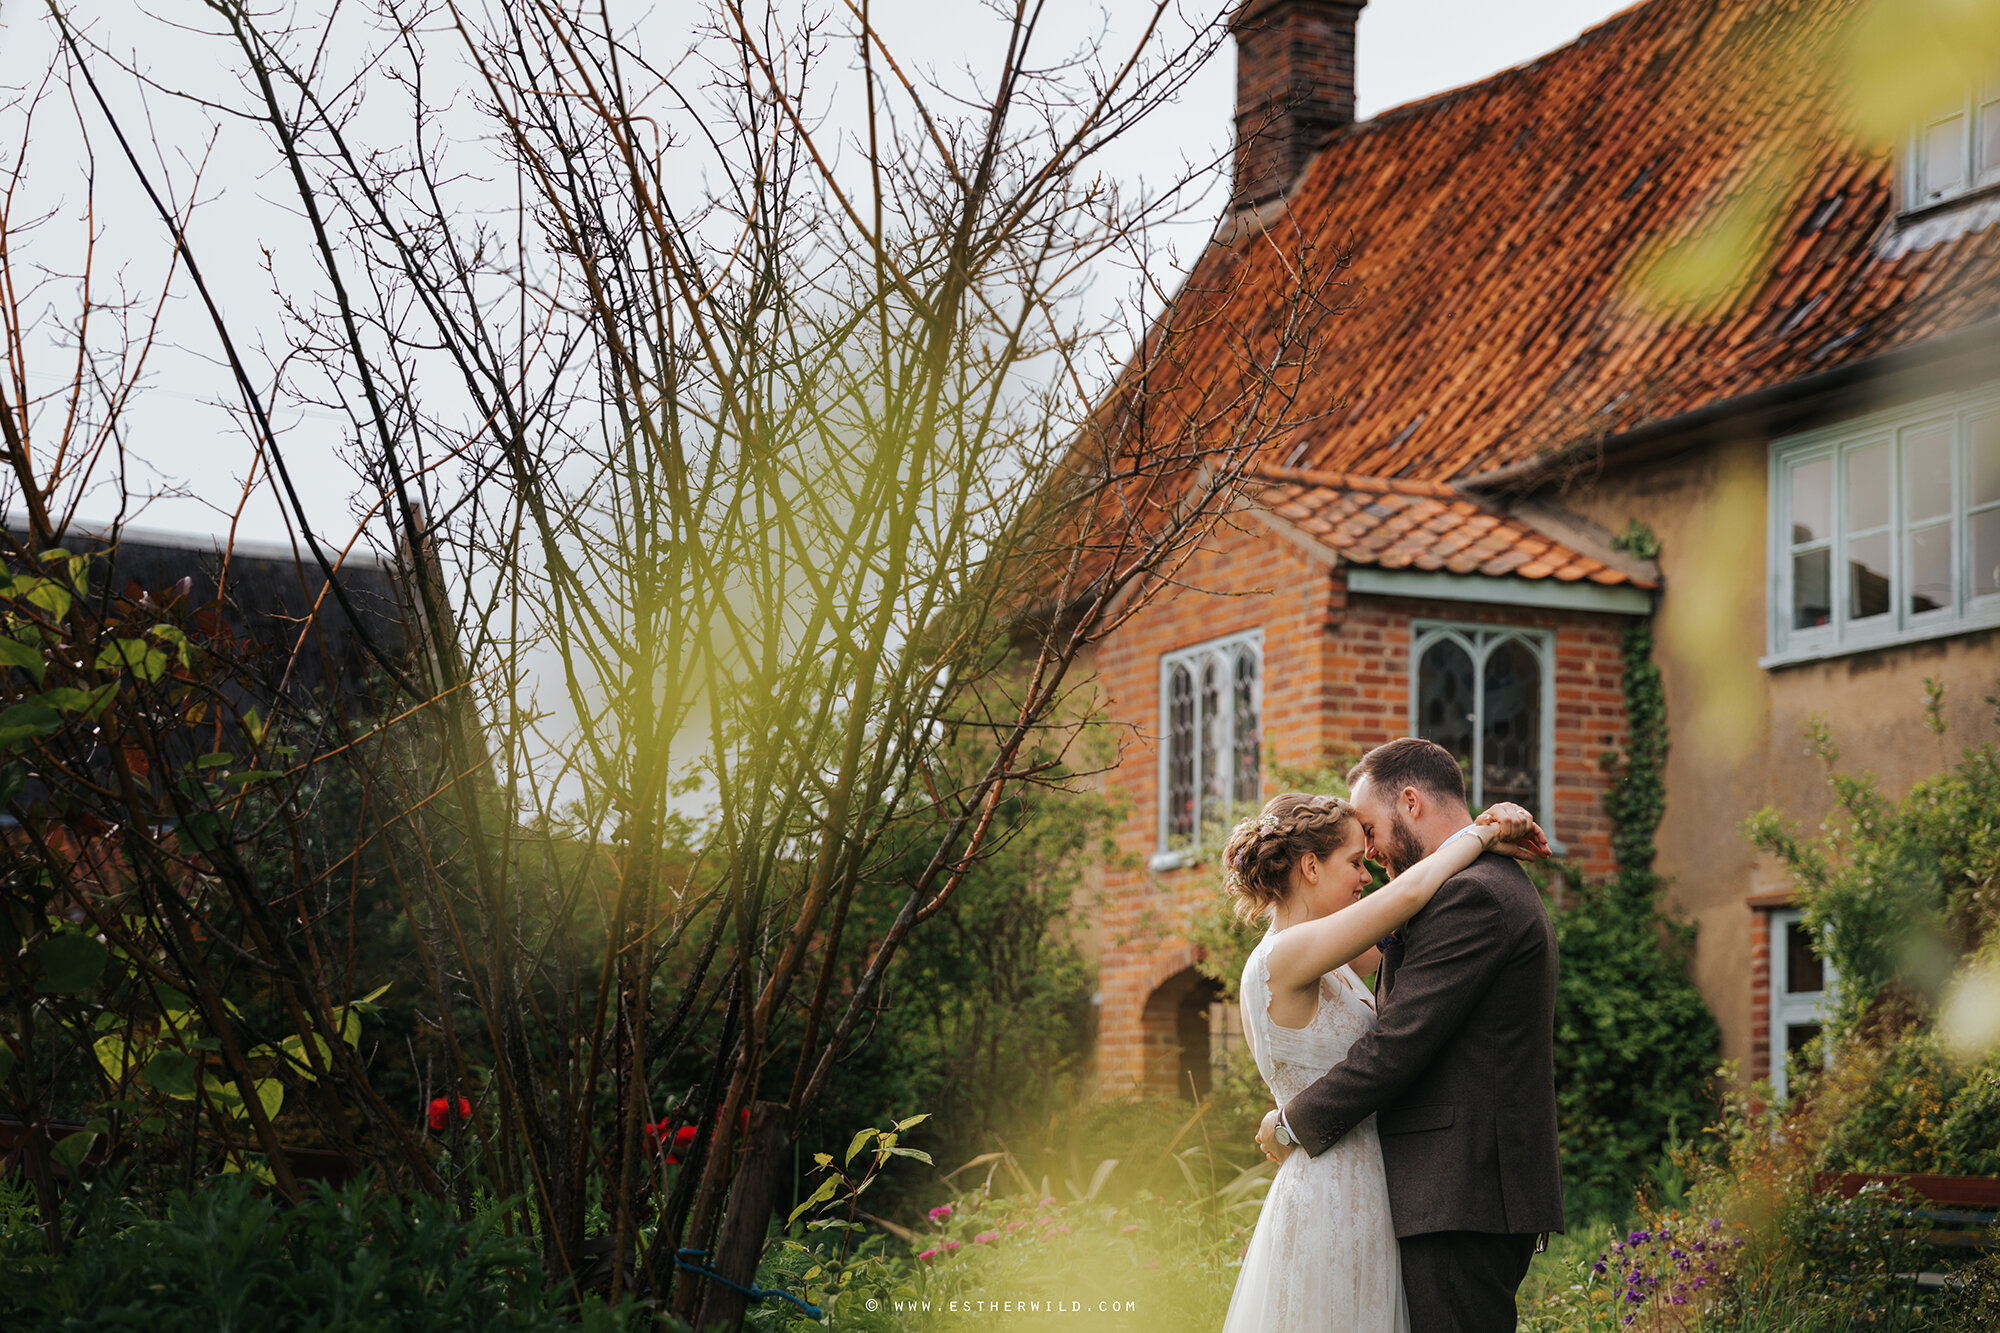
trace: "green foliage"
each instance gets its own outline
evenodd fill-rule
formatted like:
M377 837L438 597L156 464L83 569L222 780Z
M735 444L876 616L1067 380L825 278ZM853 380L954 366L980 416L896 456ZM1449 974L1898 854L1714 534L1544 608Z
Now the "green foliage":
M1006 1154L994 1154L986 1179L936 1201L925 1222L906 1239L869 1236L843 1262L829 1242L794 1233L769 1250L757 1285L794 1291L830 1311L838 1327L866 1329L1046 1327L1052 1313L1076 1316L1092 1329L1211 1330L1220 1325L1234 1285L1235 1264L1248 1240L1271 1172L1267 1162L1214 1174L1190 1165L1187 1178L1200 1186L1166 1196L1145 1189L1118 1195L1108 1187L1121 1165L1115 1158L1097 1161L1084 1179L1044 1188ZM818 1327L790 1306L769 1302L750 1319L751 1327L799 1333Z
M318 1186L296 1209L259 1197L246 1178L222 1178L173 1198L164 1217L151 1220L116 1214L117 1202L98 1200L78 1239L62 1257L0 1267L0 1313L7 1328L24 1333L139 1327L154 1333L288 1333L291 1329L367 1333L585 1329L600 1332L624 1327L625 1315L592 1301L566 1308L561 1290L548 1282L529 1247L481 1223L458 1223L439 1200L376 1195L360 1184L341 1192Z
M1661 549L1660 541L1650 526L1635 518L1630 518L1625 529L1613 536L1610 542L1614 549L1622 550L1641 560L1657 559Z
M1605 802L1614 822L1612 841L1620 870L1608 884L1584 886L1555 919L1561 962L1556 1021L1556 1084L1567 1212L1572 1218L1621 1217L1629 1207L1634 1190L1677 1131L1706 1123L1715 1110L1707 1079L1716 1062L1720 1036L1713 1017L1686 972L1693 929L1661 915L1656 899L1662 882L1652 869L1655 833L1663 811L1667 736L1664 697L1648 625L1637 624L1624 635L1624 685L1631 740L1623 757L1605 756L1616 768L1616 781Z
M1846 773L1824 719L1816 718L1805 728L1809 743L1823 764L1836 801L1814 837L1804 837L1774 809L1768 807L1750 818L1747 828L1754 844L1783 860L1800 892L1803 913L1840 977L1841 1009L1836 1032L1846 1032L1893 984L1923 994L1933 989L1956 956L1977 944L2000 911L2000 747L1990 742L1967 748L1947 771L1922 780L1901 801L1887 798L1873 773ZM1942 691L1936 681L1926 681L1925 724L1934 734L1943 732Z
M1968 1069L1952 1058L1935 1032L1916 1031L1882 1047L1853 1044L1843 1048L1840 1065L1816 1092L1820 1100L1836 1112L1820 1158L1825 1169L2000 1176L2000 1057Z
M930 1107L934 1117L918 1131L917 1145L949 1165L969 1158L996 1142L1023 1139L1085 1097L1096 979L1081 946L1078 912L1086 906L1085 868L1117 854L1109 835L1115 809L1097 793L1021 786L1002 802L991 846L933 920L910 935L891 974L884 1009L867 1040L864 1057L839 1063L805 1137L804 1149L844 1150L851 1128L913 1105ZM848 931L847 976L858 975L894 911L894 902L857 903ZM883 1212L915 1185L915 1170L905 1167L880 1182L871 1208ZM920 840L913 857L930 854Z

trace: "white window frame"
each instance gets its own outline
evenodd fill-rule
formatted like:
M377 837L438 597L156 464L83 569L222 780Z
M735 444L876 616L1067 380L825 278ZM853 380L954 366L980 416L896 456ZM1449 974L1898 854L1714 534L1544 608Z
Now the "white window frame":
M2000 117L2000 79L1996 79L1922 119L1910 129L1905 144L1903 182L1903 212L1907 214L1938 207L2000 186L2000 160L1982 165L1978 158L1985 136ZM1925 182L1932 157L1934 130L1951 125L1957 121L1956 141L1945 149L1956 161L1960 174L1956 185L1932 191Z
M1769 1076L1777 1101L1788 1100L1789 1026L1817 1024L1824 1030L1837 1006L1837 975L1832 963L1821 955L1824 988L1818 992L1791 994L1787 989L1789 926L1802 923L1802 913L1795 909L1780 909L1768 913L1767 946L1769 1009L1767 1017L1769 1052ZM1829 1047L1824 1052L1825 1063L1830 1067L1833 1053Z
M1972 519L2000 506L1971 504L1971 423L2000 414L2000 389L1989 387L1924 400L1773 442L1770 450L1767 653L1761 663L1765 668L2000 626L2000 592L1973 596ZM1905 565L1910 524L1903 512L1904 442L1922 430L1947 425L1951 431L1950 561L1953 585L1948 603L1921 613L1910 609ZM1847 553L1852 535L1848 529L1848 460L1858 451L1880 444L1889 446L1889 544L1890 612L1856 621L1849 616ZM1832 459L1830 531L1819 541L1794 547L1792 540L1792 470L1820 459ZM1824 545L1829 551L1830 616L1826 626L1793 627L1793 552Z
M1251 697L1261 744L1265 674L1262 628L1258 628L1213 639L1162 655L1158 671L1159 733L1156 797L1157 811L1157 851L1149 863L1154 870L1169 870L1195 863L1202 855L1203 799L1206 775L1202 767L1200 684L1202 667L1211 661L1224 668L1231 706L1222 708L1217 753L1229 756L1232 767L1235 753L1234 666L1237 655L1247 650L1257 664ZM1195 688L1193 779L1194 819L1188 843L1175 846L1170 829L1171 766L1173 737L1170 690L1174 669L1187 668ZM1248 798L1254 801L1261 792L1261 755L1259 765L1259 791ZM1245 798L1231 790L1232 802L1239 803Z
M1551 798L1554 761L1555 683L1555 644L1553 631L1546 628L1425 620L1412 621L1408 676L1409 735L1421 735L1419 680L1422 658L1431 646L1444 639L1456 642L1469 654L1473 667L1476 693L1473 722L1473 755L1467 795L1475 815L1483 807L1484 669L1488 655L1505 641L1520 641L1533 652L1540 668L1541 692L1537 817L1553 848L1558 848Z

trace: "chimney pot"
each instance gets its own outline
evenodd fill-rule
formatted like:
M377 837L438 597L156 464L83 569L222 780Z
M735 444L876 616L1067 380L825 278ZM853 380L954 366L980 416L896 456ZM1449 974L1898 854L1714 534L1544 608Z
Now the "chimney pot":
M1238 55L1233 209L1252 208L1288 193L1313 156L1335 130L1354 121L1355 28L1367 0L1244 0L1230 21Z

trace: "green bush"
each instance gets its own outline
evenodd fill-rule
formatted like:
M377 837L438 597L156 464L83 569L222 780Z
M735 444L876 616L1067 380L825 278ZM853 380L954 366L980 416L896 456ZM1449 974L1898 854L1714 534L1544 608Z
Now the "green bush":
M105 1181L84 1215L82 1232L60 1257L19 1253L0 1272L0 1325L19 1333L141 1328L151 1333L305 1333L480 1333L484 1330L615 1330L625 1326L625 1315L592 1301L566 1308L561 1290L548 1282L529 1246L481 1222L460 1223L437 1200L372 1194L362 1185L338 1192L319 1185L295 1208L259 1196L249 1178L223 1176L172 1198L163 1218L134 1218L111 1194L117 1185ZM0 1200L0 1218L15 1216Z
M2000 911L2000 750L1991 741L1964 749L1950 769L1919 782L1899 801L1885 796L1874 774L1840 772L1839 751L1823 718L1807 725L1807 740L1825 767L1836 802L1815 837L1804 837L1772 807L1754 814L1747 825L1754 844L1784 861L1801 895L1803 913L1840 977L1841 1009L1837 1030L1848 1031L1891 989L1923 996L1933 990L1958 954L1975 947ZM1927 681L1926 727L1943 738L1942 687Z

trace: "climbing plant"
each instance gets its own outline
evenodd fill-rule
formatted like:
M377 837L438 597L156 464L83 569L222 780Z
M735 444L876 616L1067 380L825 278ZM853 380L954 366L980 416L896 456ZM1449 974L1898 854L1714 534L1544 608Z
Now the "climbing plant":
M1649 623L1631 626L1623 638L1624 691L1630 737L1624 751L1602 757L1616 779L1604 802L1613 821L1612 844L1618 872L1602 884L1585 884L1555 918L1561 958L1556 1024L1556 1083L1567 1208L1572 1219L1619 1218L1629 1209L1634 1188L1676 1133L1685 1136L1713 1117L1716 1106L1708 1081L1718 1059L1719 1035L1715 1020L1687 974L1694 928L1661 912L1657 897L1664 882L1654 868L1656 834L1664 809L1668 737L1664 696Z

